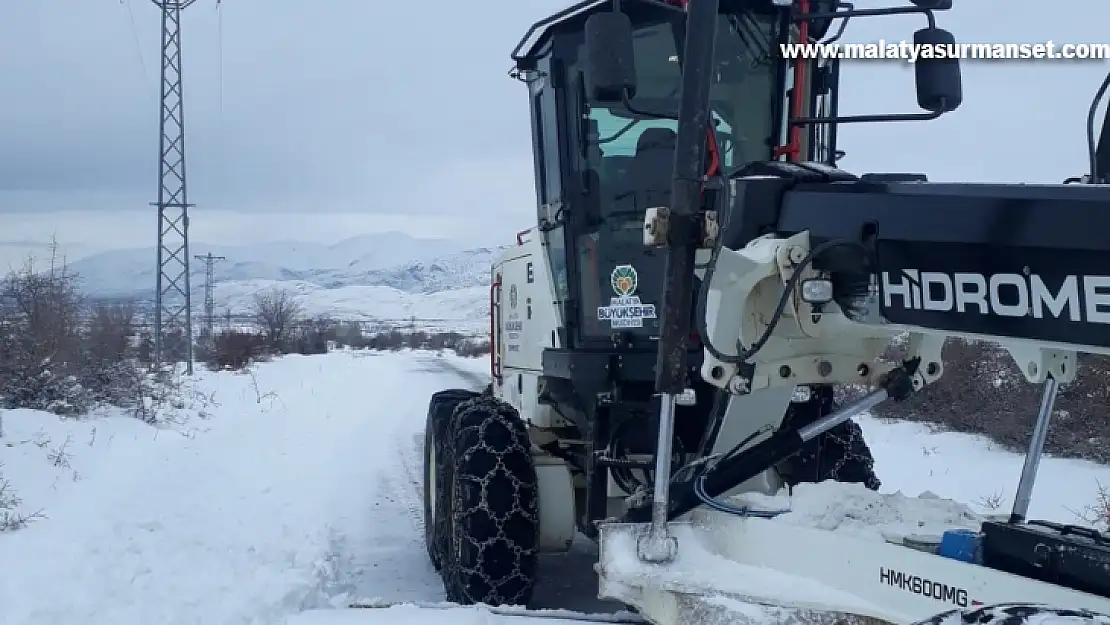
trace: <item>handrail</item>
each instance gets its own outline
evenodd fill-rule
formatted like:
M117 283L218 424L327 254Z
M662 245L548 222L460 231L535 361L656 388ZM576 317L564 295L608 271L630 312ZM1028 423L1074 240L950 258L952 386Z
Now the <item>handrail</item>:
M497 275L495 279L491 282L489 298L490 304L490 370L492 378L499 383L502 381L498 352L497 325L499 314L500 304L497 296L502 285L501 275Z

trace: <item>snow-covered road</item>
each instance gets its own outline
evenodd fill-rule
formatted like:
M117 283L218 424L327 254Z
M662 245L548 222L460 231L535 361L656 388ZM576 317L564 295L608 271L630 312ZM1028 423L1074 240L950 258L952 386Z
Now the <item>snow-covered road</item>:
M419 463L418 444L429 394L446 386L467 384L428 354L368 354L286 358L258 369L256 376L203 374L205 387L214 391L213 417L200 424L208 429L189 437L162 430L156 442L141 441L157 432L117 419L99 427L120 432L69 444L78 484L67 483L41 504L49 518L13 535L0 535L0 622L9 625L154 625L174 623L281 623L288 614L353 598L383 597L394 601L441 600L442 587L425 556L420 532ZM25 424L14 411L7 418L9 430Z
M420 449L428 396L447 387L481 388L487 378L488 361L410 352L386 353L341 351L321 356L291 356L261 365L248 374L197 372L191 403L181 414L208 412L174 427L154 428L122 415L68 421L37 411L4 411L0 416L0 475L16 488L25 514L42 509L46 517L17 532L0 533L0 625L495 625L528 625L538 619L500 616L479 609L395 607L369 610L333 610L353 602L442 602L442 587L425 554L420 516ZM872 447L885 491L916 495L925 490L972 504L981 511L1005 510L1020 473L1021 459L973 436L934 432L913 423L885 423L865 416L859 420ZM1032 516L1075 523L1074 513L1094 501L1099 483L1110 483L1110 468L1051 457L1042 465ZM592 549L586 545L569 555L541 559L537 604L589 612L611 611L615 605L597 602Z

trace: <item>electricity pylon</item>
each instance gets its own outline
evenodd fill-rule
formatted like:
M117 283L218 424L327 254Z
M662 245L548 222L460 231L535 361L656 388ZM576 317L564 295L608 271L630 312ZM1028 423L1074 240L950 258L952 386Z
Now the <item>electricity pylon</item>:
M155 310L155 362L159 364L185 361L188 374L193 374L193 342L188 231L189 222L186 177L185 144L185 125L182 84L181 17L182 11L196 0L152 0L162 11L161 113L160 120L159 182L158 199L154 205L158 210L157 276ZM167 345L167 336L173 340Z
M212 341L214 337L214 323L215 319L214 300L214 267L216 262L227 259L223 256L213 256L210 251L207 255L196 255L194 258L205 263L204 306L205 315L204 319L205 327L205 336L207 341Z

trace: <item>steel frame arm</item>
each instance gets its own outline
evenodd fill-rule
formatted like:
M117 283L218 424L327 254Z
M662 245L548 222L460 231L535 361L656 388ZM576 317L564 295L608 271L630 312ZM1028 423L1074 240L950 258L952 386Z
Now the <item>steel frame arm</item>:
M1110 226L1110 188L1078 185L953 185L864 181L829 166L778 162L759 165L733 181L727 224L702 274L701 331L706 353L701 370L703 379L737 396L775 387L853 382L874 388L864 399L801 429L781 429L769 438L717 462L698 476L671 483L670 519L700 504L697 487L713 498L798 451L802 444L864 409L888 399L901 400L943 376L941 348L949 336L997 342L1009 352L1029 382L1060 383L1075 379L1077 353L1110 353L1110 242L1103 235ZM881 358L892 341L907 336L904 361L894 364ZM623 521L646 521L647 508L632 508Z
M828 383L873 383L891 367L879 364L879 357L894 338L908 332L912 357L921 356L918 387L941 377L940 347L949 336L998 342L1008 350L1030 382L1043 382L1049 375L1064 383L1075 377L1075 353L1110 353L1110 242L1104 234L1110 227L1110 188L1082 185L991 185L866 182L825 166L766 164L760 175L737 179L725 239L706 281L706 343L711 347L701 369L705 380L736 393L774 386ZM737 362L740 346L759 346ZM771 232L740 247L757 232ZM831 299L823 300L819 291L827 291Z

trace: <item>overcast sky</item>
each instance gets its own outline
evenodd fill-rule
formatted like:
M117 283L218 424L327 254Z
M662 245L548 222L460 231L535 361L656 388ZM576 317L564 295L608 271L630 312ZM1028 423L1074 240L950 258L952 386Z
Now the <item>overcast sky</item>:
M414 234L465 237L481 243L505 239L533 219L534 204L526 91L507 76L509 51L530 23L567 4L559 0L521 0L393 2L382 0L223 0L198 0L185 14L183 31L189 185L193 242L229 243L284 239L331 241L366 232L400 229ZM146 0L5 0L0 3L0 265L6 265L56 235L71 258L104 249L150 245L154 242L158 127L159 10ZM1089 101L1109 64L1097 62L979 62L965 63L965 106L948 118L926 124L895 124L845 128L842 137L846 167L858 171L925 171L935 179L1054 182L1085 171L1083 125ZM1106 0L956 0L957 8L939 19L963 42L1108 42ZM912 71L898 63L870 61L846 69L842 112L914 111ZM909 39L921 21L904 18L857 19L849 29L853 41Z

